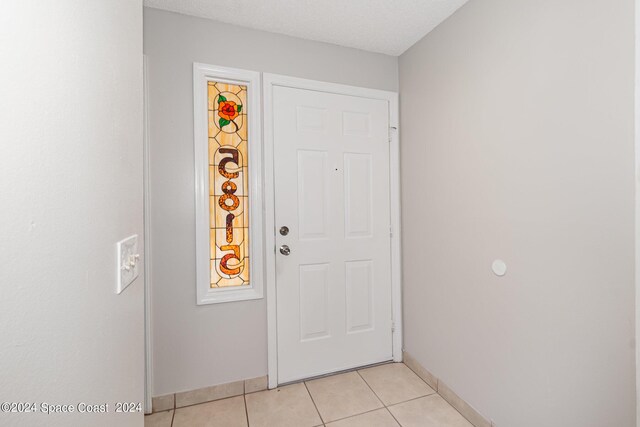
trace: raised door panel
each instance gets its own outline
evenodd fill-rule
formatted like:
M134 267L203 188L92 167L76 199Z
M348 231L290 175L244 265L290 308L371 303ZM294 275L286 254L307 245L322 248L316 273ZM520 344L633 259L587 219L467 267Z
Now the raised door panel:
M372 155L368 153L344 153L344 186L345 208L345 237L350 238L372 237L372 226L373 218L372 195L373 189L372 176L373 172L372 159Z
M299 295L300 299L299 305L300 321L300 340L305 341L327 337L330 335L328 325L328 307L329 264L317 264L315 265L300 265L299 283L300 289Z
M298 163L297 167L298 173L298 227L300 240L328 238L328 232L328 191L327 184L329 179L327 175L328 170L327 166L328 156L327 152L321 151L299 150L298 155Z
M373 277L373 260L365 260L363 261L350 261L345 263L346 303L346 327L347 333L354 333L372 330L374 327L373 300L374 296Z

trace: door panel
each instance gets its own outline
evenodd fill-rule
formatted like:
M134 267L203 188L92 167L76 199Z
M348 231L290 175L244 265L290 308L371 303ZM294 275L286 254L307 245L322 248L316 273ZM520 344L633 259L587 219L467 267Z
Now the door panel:
M373 319L374 315L373 310L373 260L367 260L365 261L350 261L346 262L346 307L347 329L347 333L353 333L372 330L374 326Z
M300 240L311 239L328 238L327 228L328 224L327 212L328 210L329 196L327 183L329 179L328 172L328 153L324 151L299 150L297 163L298 177L298 213Z
M306 340L327 337L329 336L328 319L328 310L329 264L319 264L315 265L301 265L299 278L300 296L299 310L300 314L300 329L301 333L300 338L301 342Z
M372 204L373 180L373 162L372 155L368 153L344 153L344 184L345 188L344 192L345 200L345 237L350 238L355 238L372 237L373 208Z
M276 230L283 226L290 228L287 235L276 234L277 246L287 245L291 250L288 256L276 251L276 275L278 354L278 382L282 383L392 359L391 308L388 110L387 101L283 87L274 87L274 161Z

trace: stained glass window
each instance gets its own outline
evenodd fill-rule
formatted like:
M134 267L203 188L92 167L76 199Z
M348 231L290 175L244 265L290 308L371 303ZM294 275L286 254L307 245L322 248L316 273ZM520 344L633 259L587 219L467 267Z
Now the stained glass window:
M209 171L210 265L210 288L217 288L249 285L249 256L248 179L247 126L247 86L228 84L222 82L208 81L208 139Z

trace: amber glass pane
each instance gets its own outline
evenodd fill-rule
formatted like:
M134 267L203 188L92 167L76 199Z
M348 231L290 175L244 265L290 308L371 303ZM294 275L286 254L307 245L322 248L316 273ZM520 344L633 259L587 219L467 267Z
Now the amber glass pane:
M247 87L218 82L210 81L208 87L209 176L210 212L210 282L212 288L236 286L245 286L249 284L249 250L248 191L247 112L245 103Z

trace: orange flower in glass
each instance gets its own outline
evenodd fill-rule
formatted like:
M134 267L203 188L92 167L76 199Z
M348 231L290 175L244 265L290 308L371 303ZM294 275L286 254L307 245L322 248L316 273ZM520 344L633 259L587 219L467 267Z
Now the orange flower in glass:
M242 104L236 104L236 102L227 100L223 95L219 95L218 100L218 115L220 116L219 123L220 129L232 122L238 117L242 110Z

